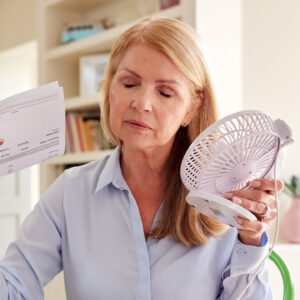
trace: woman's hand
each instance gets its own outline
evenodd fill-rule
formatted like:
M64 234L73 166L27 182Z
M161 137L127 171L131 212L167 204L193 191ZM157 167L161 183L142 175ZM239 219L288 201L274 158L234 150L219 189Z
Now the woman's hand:
M260 246L261 242L262 234L270 228L272 221L276 218L277 214L276 200L272 197L275 193L275 183L273 179L255 179L246 185L254 188L250 189L243 189L226 193L223 196L228 199L252 212L257 217L257 221L252 221L242 218L236 218L236 220L244 229L238 229L240 239L244 244ZM283 182L281 180L277 180L277 190L278 192L282 190L284 186ZM265 213L270 216L264 217Z
M4 143L4 139L1 139L0 137L0 146Z

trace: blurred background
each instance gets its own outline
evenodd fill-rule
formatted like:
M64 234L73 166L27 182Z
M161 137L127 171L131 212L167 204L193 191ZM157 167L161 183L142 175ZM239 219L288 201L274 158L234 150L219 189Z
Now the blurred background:
M99 107L97 93L111 46L115 38L131 25L146 16L177 18L193 26L206 42L210 58L210 62L218 98L219 117L244 109L257 109L268 113L274 117L285 120L293 130L295 143L288 147L285 162L280 177L289 183L292 176L300 176L300 162L298 156L300 145L298 138L300 127L300 90L299 86L300 62L300 0L229 0L225 1L213 0L14 0L0 0L0 99L34 87L57 80L64 88L67 119L66 154L39 165L0 178L0 257L2 257L9 242L15 239L19 227L41 195L64 169L103 157L110 151L103 142L99 122ZM288 195L280 193L280 227L278 244L275 249L286 259L292 270L296 285L296 295L300 296L298 289L300 282L300 263L296 259L300 253L300 240L290 240L284 232L284 217L291 208L297 195ZM65 299L62 274L45 288L45 299ZM274 299L282 299L282 285L278 271L270 266ZM274 227L270 232L270 240L274 235ZM76 130L76 121L80 126L81 130Z

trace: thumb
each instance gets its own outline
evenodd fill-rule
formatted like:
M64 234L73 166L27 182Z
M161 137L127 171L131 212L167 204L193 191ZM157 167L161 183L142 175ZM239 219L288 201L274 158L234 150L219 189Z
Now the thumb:
M0 137L0 146L4 143L4 139L1 139Z

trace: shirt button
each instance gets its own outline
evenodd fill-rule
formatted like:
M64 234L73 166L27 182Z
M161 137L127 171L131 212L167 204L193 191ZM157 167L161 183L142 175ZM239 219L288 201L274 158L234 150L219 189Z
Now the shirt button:
M240 248L238 249L237 250L237 255L240 256L245 256L247 253L244 249Z

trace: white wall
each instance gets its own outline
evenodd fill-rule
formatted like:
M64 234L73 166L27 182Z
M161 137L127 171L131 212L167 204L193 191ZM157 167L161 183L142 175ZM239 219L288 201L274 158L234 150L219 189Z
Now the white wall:
M0 51L14 47L20 44L22 44L34 39L36 39L36 11L35 6L37 0L0 0Z
M259 109L267 112L276 118L284 119L294 131L295 143L287 148L287 156L285 166L282 172L282 177L287 179L293 174L300 175L300 158L298 153L300 146L300 119L299 115L300 109L300 8L300 0L267 0L263 1L255 0L244 0L243 5L243 78L242 87L243 109Z
M217 90L219 112L221 117L242 109L257 109L267 112L276 118L284 119L294 131L295 143L287 148L287 156L284 168L281 173L281 178L288 179L293 174L300 174L300 160L298 156L300 121L298 114L300 107L300 77L300 61L299 57L300 49L300 0L267 0L263 1L255 0L229 0L225 1L213 0L198 0L196 7L197 14L196 23L196 28L207 44L214 73L214 79Z
M243 14L242 41L243 48L242 55L242 109L258 109L267 112L276 118L284 119L294 131L295 143L287 147L287 155L284 167L281 172L281 178L288 180L292 174L300 175L300 158L298 153L300 146L300 119L299 115L300 109L300 14L300 0L244 0L242 7ZM299 299L300 271L298 261L300 246L288 247L278 245L279 252L287 261L294 277L296 295L294 299ZM283 193L280 197L280 225L282 218L290 205L291 199ZM279 299L278 287L281 283L280 277L271 272L275 300ZM282 228L279 229L279 242L286 242L282 234ZM273 237L274 225L270 236Z
M216 0L197 0L196 5L197 16L195 21L197 30L206 43L209 53L217 95L217 99L219 111L219 116L222 117L237 111L241 110L242 105L241 101L242 93L242 30L242 8L240 0L228 0L224 1Z
M34 41L27 41L26 43L18 45L14 47L0 52L0 99L2 99L25 90L31 88L36 87L37 83L37 41L33 40Z

